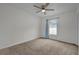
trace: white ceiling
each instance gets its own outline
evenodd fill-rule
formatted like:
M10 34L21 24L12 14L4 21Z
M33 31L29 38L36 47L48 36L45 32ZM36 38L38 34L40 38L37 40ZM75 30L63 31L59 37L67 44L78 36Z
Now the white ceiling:
M34 5L41 6L43 4L41 3L12 3L10 4L6 4L20 9L21 9L27 12L28 10L28 12L33 14L36 15L43 17L43 16L47 16L61 13L66 12L72 10L74 10L78 4L74 3L50 3L50 4L47 8L51 9L55 9L55 11L49 11L48 10L47 15L44 15L41 11L40 13L36 13L36 11L40 10L32 6Z

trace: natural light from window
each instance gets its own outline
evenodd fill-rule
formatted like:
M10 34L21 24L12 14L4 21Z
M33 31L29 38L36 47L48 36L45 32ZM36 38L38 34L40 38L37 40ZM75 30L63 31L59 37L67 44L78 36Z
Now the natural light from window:
M57 20L55 18L54 20L50 20L48 21L49 27L49 35L57 35Z

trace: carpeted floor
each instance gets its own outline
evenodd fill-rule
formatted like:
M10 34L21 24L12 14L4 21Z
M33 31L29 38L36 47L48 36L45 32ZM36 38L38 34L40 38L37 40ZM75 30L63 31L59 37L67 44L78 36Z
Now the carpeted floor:
M77 55L78 53L78 46L74 45L61 42L55 41L56 40L44 39L35 39L37 40L33 40L26 43L21 44L14 46L4 49L0 50L0 54L3 55Z

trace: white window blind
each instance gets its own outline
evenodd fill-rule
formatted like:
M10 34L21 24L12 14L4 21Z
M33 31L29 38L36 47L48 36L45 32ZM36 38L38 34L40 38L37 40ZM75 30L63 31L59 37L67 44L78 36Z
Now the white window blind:
M57 35L57 19L53 19L48 21L49 27L49 35Z

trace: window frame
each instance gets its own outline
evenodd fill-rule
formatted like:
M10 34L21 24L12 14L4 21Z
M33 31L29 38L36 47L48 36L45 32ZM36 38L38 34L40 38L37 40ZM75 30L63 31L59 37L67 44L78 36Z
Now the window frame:
M48 19L48 35L53 35L57 36L58 34L58 28L59 20L58 22L59 18L60 17L56 17L54 18ZM57 30L57 34L56 35L54 34L49 34L49 21L51 20L55 20L56 18L57 24L56 22Z

